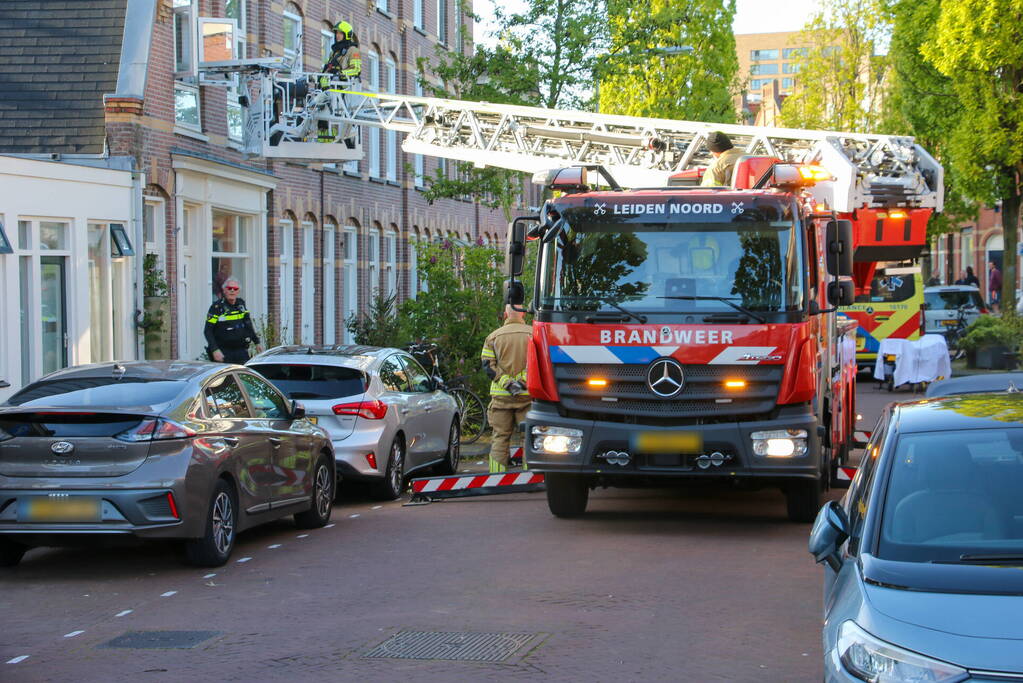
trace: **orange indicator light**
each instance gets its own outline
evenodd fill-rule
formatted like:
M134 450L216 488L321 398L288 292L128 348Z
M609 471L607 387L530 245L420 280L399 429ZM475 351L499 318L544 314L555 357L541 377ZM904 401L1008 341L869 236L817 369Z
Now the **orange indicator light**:
M907 218L907 213L904 211L898 210L894 210L888 213L888 217L892 219L903 219Z
M608 385L608 381L605 379L596 378L592 378L587 380L588 387L597 388L603 388Z
M725 380L725 387L731 389L742 389L746 387L746 382L743 380Z

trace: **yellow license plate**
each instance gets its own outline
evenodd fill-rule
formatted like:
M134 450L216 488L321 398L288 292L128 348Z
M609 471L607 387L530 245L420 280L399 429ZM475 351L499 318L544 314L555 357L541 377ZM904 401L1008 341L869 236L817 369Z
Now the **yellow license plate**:
M101 522L101 499L90 497L58 498L31 498L22 502L19 511L19 521L44 523L49 522Z
M316 424L318 423L318 417L314 416L307 416L307 418L311 423Z
M951 319L953 320L943 320L942 319L941 324L945 326L952 326L956 325L957 321L958 320Z
M658 431L656 432L640 432L633 437L633 448L639 452L650 453L692 453L699 452L702 448L702 438L700 433L680 431L676 432Z

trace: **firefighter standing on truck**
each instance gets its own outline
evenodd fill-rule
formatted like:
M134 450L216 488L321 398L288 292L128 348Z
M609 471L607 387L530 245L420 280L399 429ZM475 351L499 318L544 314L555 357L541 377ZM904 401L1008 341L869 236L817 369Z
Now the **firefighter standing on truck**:
M240 283L233 277L224 281L222 298L212 304L207 314L204 332L210 359L219 362L243 364L249 359L248 346L255 343L258 352L263 350L244 301L239 297Z
M486 339L481 355L483 370L491 380L490 394L491 399L487 415L493 434L489 460L490 472L501 472L507 469L510 459L510 442L516 426L525 419L531 400L526 388L526 357L528 345L532 335L532 327L524 322L524 313L507 304L505 308L505 320L502 326L490 334Z

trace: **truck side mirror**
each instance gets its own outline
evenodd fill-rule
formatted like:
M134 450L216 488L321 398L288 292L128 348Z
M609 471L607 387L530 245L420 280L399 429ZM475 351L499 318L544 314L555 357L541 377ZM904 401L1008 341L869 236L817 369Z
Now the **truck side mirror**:
M853 283L848 280L838 280L828 284L827 291L827 297L829 304L836 307L847 306L854 303L855 295L855 291Z
M828 273L833 276L853 276L853 226L851 221L841 219L829 221L826 226L826 244L827 256L826 263Z
M517 217L509 224L505 260L505 274L509 277L517 277L522 275L525 260L526 248L526 229L539 222L535 217Z

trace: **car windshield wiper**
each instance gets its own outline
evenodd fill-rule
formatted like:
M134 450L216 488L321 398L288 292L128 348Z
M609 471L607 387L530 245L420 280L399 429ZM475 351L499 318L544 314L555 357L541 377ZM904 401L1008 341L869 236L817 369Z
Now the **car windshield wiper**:
M692 300L697 301L701 300L710 301L720 301L730 306L737 311L746 315L762 323L768 322L765 318L739 304L735 303L734 298L708 295L674 295L668 296L657 297L662 299L683 300Z
M990 554L962 554L959 558L959 562L970 563L1012 564L1023 564L1023 554L1018 553Z
M598 296L596 297L592 297L599 301L607 304L616 309L629 318L635 319L638 323L646 323L648 317L630 311L613 300L612 298ZM589 322L595 322L598 318L595 316L589 316L585 319Z

